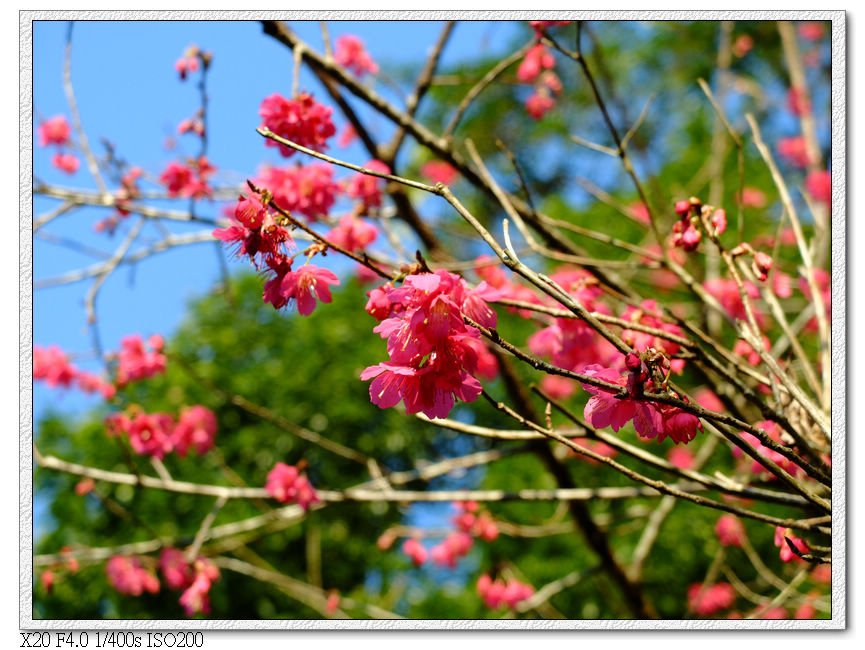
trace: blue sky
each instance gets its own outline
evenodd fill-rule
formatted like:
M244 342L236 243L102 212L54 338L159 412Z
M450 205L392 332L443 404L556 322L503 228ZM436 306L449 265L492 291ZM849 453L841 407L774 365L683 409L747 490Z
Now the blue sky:
M281 159L273 149L266 149L254 130L259 124L258 108L262 99L273 92L291 94L292 59L289 50L264 35L258 22L76 22L73 32L72 77L82 122L95 152L102 154L101 138L112 141L120 157L156 176L169 161L198 151L192 136L175 137L176 125L197 110L199 97L194 81L180 82L173 65L190 43L212 52L215 58L209 75L209 158L219 169L214 184L240 184L266 160L277 164ZM126 333L169 333L178 325L188 301L208 289L220 276L216 245L200 244L161 254L134 267L121 267L103 286L98 297L99 329L105 350L116 349ZM75 355L78 366L97 370L83 308L89 281L34 292L34 343L41 345L55 344ZM359 23L333 22L328 25L332 39L349 32L361 37L386 74L395 75L390 65L422 62L441 31L441 22ZM34 26L34 119L70 113L61 83L67 22L37 22ZM514 35L529 28L512 23L472 22L459 24L442 61L446 65L484 53L504 51ZM122 232L112 239L92 232L93 223L111 213L105 209L86 208L58 218L43 230L55 238L73 239L110 254L122 238ZM37 238L34 247L34 277L37 282L100 260ZM50 166L51 149L34 148L34 173L39 180L66 187L96 189L85 165L71 178ZM77 392L55 391L36 385L34 399L37 418L48 403L69 412L79 412L98 402ZM317 22L292 22L292 27L315 47L321 48L321 30ZM309 73L304 72L300 86L321 97L325 94ZM59 203L36 196L33 213L38 217ZM362 164L367 158L357 145L339 154ZM154 242L162 237L154 225L146 225L140 240ZM219 206L204 203L198 211L203 215L219 217ZM167 136L176 138L179 148L169 152L164 146ZM172 226L174 231L196 231L202 227ZM377 91L392 95L387 86L376 81ZM372 124L383 131L389 127L378 119ZM159 203L182 210L187 204Z

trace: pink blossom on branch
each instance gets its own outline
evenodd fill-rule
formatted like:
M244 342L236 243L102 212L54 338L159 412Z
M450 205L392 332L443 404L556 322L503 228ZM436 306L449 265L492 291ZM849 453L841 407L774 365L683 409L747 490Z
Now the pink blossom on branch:
M520 64L517 71L517 79L523 83L534 83L544 70L552 69L555 65L555 59L544 44L536 43L527 53Z
M276 92L262 101L259 110L264 126L278 136L317 151L324 151L327 147L327 140L337 132L331 118L332 109L316 102L310 93L301 93L294 99L287 99ZM277 147L284 157L291 157L296 150L266 138L265 145L269 147Z
M402 546L402 552L410 558L415 567L420 566L426 562L428 555L427 551L420 541L414 538L410 538L405 540Z
M143 567L141 559L133 556L127 556L115 555L110 558L105 566L109 582L119 593L134 596L139 596L146 592L153 594L159 592L159 581L153 573Z
M53 117L40 121L37 130L39 141L39 145L42 147L53 145L62 147L68 145L71 134L71 127L66 117L62 115L58 115Z
M720 543L724 546L732 546L741 547L745 542L745 530L741 520L732 514L724 514L718 520L715 529L716 534Z
M371 208L379 208L382 203L382 192L385 181L375 176L358 173L350 179L346 187L346 192L349 197L356 199L360 202L360 214L367 214ZM377 160L370 160L363 167L372 171L385 174L390 174L391 170L386 164Z
M270 265L270 260L286 250L294 247L294 242L289 231L257 194L249 197L241 195L237 201L229 227L213 230L214 237L234 248L238 255L246 255L257 266L260 258L264 257Z
M80 161L74 154L68 153L56 153L52 158L52 165L56 168L70 175L75 174L78 170L80 165Z
M199 558L193 563L194 575L192 582L180 597L179 602L184 609L186 615L191 617L197 614L210 614L210 606L209 592L213 584L219 577L220 573L218 568L209 559Z
M327 215L341 192L341 187L333 178L333 167L323 163L312 163L307 165L300 165L283 168L265 166L253 183L270 191L277 206L292 213L299 213L315 221Z
M722 582L704 586L698 583L688 588L688 604L689 610L701 617L709 617L723 610L728 609L736 602L736 592L731 584Z
M340 218L339 224L324 236L327 241L350 252L363 250L378 238L378 230L370 223L352 214L347 214Z
M188 450L193 449L197 455L202 455L213 447L217 430L217 422L214 413L200 404L182 409L178 422L173 431L172 436L173 445L178 454L184 458Z
M456 169L448 163L443 161L431 160L420 167L420 174L433 183L441 183L445 185L450 185L456 180L458 173Z
M131 382L147 378L164 372L166 367L166 358L163 352L164 343L162 337L157 335L151 336L147 341L146 345L141 336L134 335L125 337L121 340L121 348L117 355L118 365L116 381L118 386L122 387Z
M282 503L296 503L306 510L312 505L320 501L315 489L307 478L300 471L297 467L278 462L268 474L265 489L273 498Z
M352 35L343 35L336 39L334 54L334 59L336 63L351 70L354 74L360 77L366 74L375 74L380 70L378 66L366 50L363 43L360 38Z
M279 309L293 300L296 302L298 313L304 316L310 315L316 307L316 297L323 302L328 303L332 301L329 285L340 285L339 279L333 272L310 264L306 264L296 271L290 270L290 265L282 274L277 269L277 276L265 286L264 300L271 303L275 308Z
M500 578L493 580L489 574L484 574L479 577L477 584L477 590L486 607L493 609L497 609L503 606L513 610L523 601L531 597L534 593L534 587L515 579L505 580Z

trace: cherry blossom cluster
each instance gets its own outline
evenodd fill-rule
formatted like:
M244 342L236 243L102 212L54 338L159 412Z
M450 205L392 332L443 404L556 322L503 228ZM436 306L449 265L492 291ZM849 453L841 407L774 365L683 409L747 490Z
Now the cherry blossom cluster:
M375 74L379 71L379 67L366 50L362 40L356 36L352 35L344 35L336 38L334 53L334 59L337 64L352 71L356 76L361 77L368 73Z
M138 335L124 337L121 341L121 347L116 356L118 365L116 383L121 387L131 382L142 380L164 372L166 368L166 358L163 351L164 347L164 339L158 335L154 335L148 338L146 342Z
M331 118L332 109L316 102L311 94L303 92L293 99L287 99L276 92L263 100L259 109L259 114L267 128L276 135L316 151L326 150L328 139L337 132ZM296 150L269 139L265 139L266 146L278 148L282 156L291 157Z
M276 204L281 208L292 213L300 214L312 220L318 220L328 215L341 191L341 187L333 178L333 167L323 163L313 163L306 165L289 166L284 168L266 166L260 172L254 183L269 190Z
M212 189L208 182L210 176L217 170L210 163L204 155L197 158L190 159L185 162L179 161L173 161L169 163L160 175L159 180L166 188L168 195L173 198L192 198L197 199L211 197Z
M616 432L629 422L633 420L635 430L640 437L647 439L656 439L660 443L668 437L676 444L687 444L695 438L698 430L702 430L702 424L697 417L675 406L639 399L645 390L651 390L654 386L647 363L632 352L626 356L627 373L623 373L619 370L591 364L582 370L583 374L610 384L618 388L597 386L584 383L583 388L592 395L584 409L584 417L595 429L609 426Z
M793 561L804 561L800 556L809 553L809 548L806 542L800 538L794 535L790 529L779 526L775 528L774 545L780 549L779 554L781 560L786 563Z
M278 462L268 474L265 489L273 498L282 503L296 503L306 510L312 505L320 501L317 492L309 480L298 467Z
M52 158L52 165L68 174L74 174L79 169L80 161L75 155L67 151L67 147L71 147L71 128L66 117L61 114L47 119L41 120L37 128L40 147L55 146L57 151Z
M111 399L116 393L116 388L112 383L103 379L97 375L80 370L70 363L68 355L56 346L43 347L34 345L33 352L33 379L39 381L43 381L51 388L76 386L84 392L101 394L104 399Z
M747 432L740 432L740 437L754 448L760 456L774 463L795 477L805 473L801 467L776 451L764 445L757 436ZM768 480L772 480L776 478L763 463L748 456L738 447L732 447L732 455L739 460L744 470ZM757 422L754 426L758 429L764 431L771 440L784 446L789 443L782 438L782 433L778 424L769 420Z
M146 592L153 594L158 593L160 586L159 580L152 569L145 568L142 559L134 556L115 555L109 559L106 565L106 572L110 585L121 594L135 596L140 596Z
M477 581L477 591L487 608L494 609L504 607L513 610L523 601L531 597L534 593L533 587L516 579L505 580L504 578L493 579L489 574L482 574Z
M451 185L457 179L458 171L450 164L444 161L432 160L423 164L420 169L420 174L433 183L441 183L445 185Z
M308 263L295 270L293 269L294 257L288 254L294 247L294 241L288 228L289 220L283 215L269 209L270 193L266 189L261 195L241 196L236 205L229 226L212 232L216 238L234 247L238 255L248 256L256 268L261 268L261 261L272 276L264 285L263 300L279 310L293 301L301 315L310 315L315 308L317 299L328 303L332 301L329 285L339 285L339 280L333 272ZM310 256L321 249L311 248Z
M447 417L457 399L467 402L475 401L483 389L477 379L479 351L483 347L478 330L465 324L463 314L486 328L496 327L496 314L486 302L498 296L484 281L472 290L461 277L443 270L434 272L409 275L398 289L389 284L371 292L366 311L381 322L373 330L387 340L388 361L366 368L361 375L362 381L372 380L369 391L372 403L382 408L390 408L403 401L409 414L421 412L430 418Z
M714 237L718 237L726 231L727 225L726 211L722 209L713 209L709 206L704 206L699 198L691 197L690 199L678 201L675 205L675 210L680 219L674 223L672 230L673 234L672 239L673 245L689 252L695 251L701 241L703 224L702 219L704 212L708 214L708 220L711 228L710 234Z
M111 414L105 419L106 428L109 435L126 437L135 453L161 459L173 451L184 458L190 450L201 456L213 447L218 427L216 418L212 411L200 405L183 408L177 421L168 413L146 413L133 406L125 412Z
M517 78L519 82L533 85L534 91L527 99L525 105L528 114L535 120L542 118L555 104L555 96L562 93L562 85L560 80L553 70L555 63L553 55L545 45L538 42L528 51L519 66L517 72Z
M699 616L708 617L730 608L734 605L736 598L736 591L730 583L720 582L704 586L698 582L690 586L687 593L689 610Z
M126 218L130 213L130 202L136 199L140 196L140 189L138 185L139 180L143 174L143 170L135 165L128 170L121 176L121 187L116 191L114 200L115 212L111 215L95 223L93 228L97 232L105 232L112 236L121 220Z
M181 81L185 81L190 73L197 72L200 68L205 69L209 66L212 60L212 53L202 50L194 44L187 47L180 58L176 61L174 67L178 74Z

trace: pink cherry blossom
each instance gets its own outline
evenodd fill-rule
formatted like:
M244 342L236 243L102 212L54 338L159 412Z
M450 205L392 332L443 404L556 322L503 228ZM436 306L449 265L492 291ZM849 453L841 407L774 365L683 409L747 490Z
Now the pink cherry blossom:
M741 204L745 207L764 208L767 204L766 194L757 188L747 186L743 188L741 199Z
M693 469L695 460L694 455L687 447L677 447L670 448L670 450L667 455L667 458L671 465L676 468L686 470Z
M184 609L186 615L191 617L197 614L210 614L210 607L209 592L213 583L220 577L219 569L209 560L200 557L194 563L194 578L192 582L180 597L179 602Z
M364 369L361 380L373 380L370 386L370 400L381 408L389 408L403 401L409 414L421 412L432 418L447 416L456 400L473 401L481 392L481 385L474 376L478 371L479 356L476 345L467 341L479 338L479 332L465 323L463 313L485 327L495 327L496 314L485 301L497 294L484 283L471 290L460 276L441 270L436 272L407 276L400 289L387 285L377 292L372 292L366 309L384 319L373 330L387 340L389 361Z
M458 173L456 169L450 164L443 161L433 160L425 163L421 166L420 171L421 175L434 183L441 183L445 185L450 185L456 180Z
M455 531L447 536L441 543L433 547L430 551L430 558L438 565L447 567L452 569L456 568L458 560L468 554L474 543L472 537L468 534L462 531Z
M180 80L184 81L189 73L196 72L199 68L199 51L198 47L194 45L190 45L184 52L182 56L176 61L174 66L179 75Z
M185 589L190 586L194 578L192 565L186 561L184 553L178 549L169 547L164 549L160 555L159 563L159 567L166 585L171 589L178 590Z
M798 34L804 39L814 41L822 39L826 33L825 23L814 21L804 21L799 23L798 24Z
M735 589L728 583L721 582L705 586L699 583L691 585L688 590L688 609L700 617L707 617L729 608L735 603L736 597Z
M46 348L39 346L33 346L33 379L39 381L45 381L50 387L69 387L75 378L77 373L76 369L69 363L68 356L58 346L50 346Z
M316 299L329 304L332 300L329 285L340 285L339 279L333 272L310 264L306 264L296 271L288 270L282 273L286 268L274 269L277 273L277 277L266 285L264 299L278 309L294 300L297 306L298 313L304 316L308 316L316 309Z
M503 606L513 610L523 601L535 594L532 586L515 579L506 581L501 578L494 580L486 573L479 577L477 584L477 592L489 609L497 609Z
M71 134L71 127L66 117L62 115L57 115L39 122L37 129L40 147L45 147L49 145L66 146L69 142Z
M163 352L164 343L161 336L155 335L149 338L146 345L140 335L126 336L121 341L121 349L117 355L118 365L116 382L118 386L122 387L131 382L147 378L164 372L166 367L166 358Z
M832 197L831 188L831 173L827 170L811 171L806 178L805 183L806 191L817 201L829 205Z
M352 214L347 214L340 218L339 224L325 235L326 240L350 252L362 250L375 241L378 235L378 230L370 223Z
M175 449L180 456L185 456L189 449L193 449L197 455L202 455L213 447L217 430L217 422L214 413L202 405L195 405L182 410L177 424L172 432L172 441Z
M367 52L361 39L352 35L343 35L336 39L334 54L334 59L336 63L351 70L354 74L360 77L368 73L373 74L377 73L379 68Z
M229 227L213 230L213 236L233 248L237 255L246 255L258 267L260 258L264 257L267 262L294 247L294 242L289 231L268 208L257 195L246 197L241 195L236 203Z
M804 137L800 136L795 136L781 139L778 143L777 149L780 156L789 164L795 167L804 168L811 163Z
M732 514L724 514L719 518L715 528L715 531L719 541L724 546L732 546L741 547L745 542L745 530L741 520Z
M61 153L57 152L52 158L52 165L56 168L70 175L75 174L78 170L80 165L80 161L74 154L68 153Z
M305 475L301 474L297 467L278 462L268 474L265 489L273 498L282 503L296 503L306 510L312 505L319 502L320 500L314 488Z
M151 593L157 593L160 587L159 582L155 575L143 567L141 559L133 556L127 556L115 555L110 558L106 565L106 572L110 583L120 594L139 596L146 592Z
M368 213L371 208L379 208L382 203L382 191L385 183L383 179L371 175L358 173L350 179L345 190L349 197L356 199L360 202L360 209L362 214ZM370 160L362 166L371 171L386 174L391 172L390 168L382 162L377 160Z
M426 562L428 556L428 552L420 541L414 538L410 538L405 540L402 546L402 552L410 558L415 566L420 566Z
M533 83L540 75L543 70L548 69L552 69L555 65L555 59L544 44L536 43L527 53L520 64L517 71L517 79L523 83Z
M323 152L327 147L327 140L337 132L331 119L332 109L316 102L310 93L300 93L296 99L287 99L276 92L262 101L259 112L265 126L276 135L306 147ZM296 150L269 139L265 139L266 146L277 147L284 157L291 157Z
M151 456L160 459L175 449L172 434L174 427L173 417L165 413L140 413L132 417L128 425L127 432L131 448L138 454Z
M536 120L540 119L550 110L555 106L555 99L548 93L542 89L535 92L526 99L525 106L526 110L530 117Z
M809 99L803 89L794 86L789 89L787 98L789 111L797 116L801 116L811 112L811 108Z
M204 156L196 160L191 160L186 164L175 161L170 162L159 177L159 181L166 186L167 192L170 197L194 198L202 198L209 197L212 193L212 189L208 184L208 177L213 173L214 169Z
M779 526L775 528L774 543L780 550L780 559L785 563L793 561L803 561L796 552L789 547L791 543L801 555L808 554L810 551L806 542L800 538L794 535L791 529Z
M253 183L267 188L272 194L274 202L281 208L292 213L299 213L315 221L327 215L341 192L341 187L333 178L333 167L323 163L312 163L307 165L290 166L283 168L267 166L262 169Z
M733 53L737 58L741 58L747 55L753 48L754 42L753 37L747 34L741 34L733 41L731 48Z

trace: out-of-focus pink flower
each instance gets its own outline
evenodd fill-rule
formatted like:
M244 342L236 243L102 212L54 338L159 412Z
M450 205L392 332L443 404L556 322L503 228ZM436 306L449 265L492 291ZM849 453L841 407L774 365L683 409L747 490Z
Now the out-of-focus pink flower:
M346 124L337 141L338 146L342 148L348 147L357 137L357 132L352 124Z
M812 171L807 176L805 182L806 191L817 201L826 204L830 204L832 195L831 190L831 174L828 170Z
M432 548L430 552L431 559L438 565L448 567L452 569L456 567L458 560L468 554L474 543L472 537L467 533L460 531L455 531L447 536L443 541Z
M164 413L141 413L134 416L129 423L127 432L131 448L138 454L151 456L160 459L175 449L172 434L174 426L173 418L169 415Z
M202 455L213 447L217 430L217 422L214 413L204 406L196 405L182 409L178 422L173 431L172 436L174 448L180 456L185 456L189 449L194 449L196 454Z
M780 298L789 298L792 294L793 280L789 275L777 269L772 275L772 290L775 295Z
M327 241L350 252L362 250L375 241L378 235L378 230L371 224L352 214L347 214L340 218L339 224L324 236Z
M379 68L366 50L361 39L353 35L344 35L337 38L335 43L334 58L336 63L351 70L356 75L360 77L367 73L374 74L378 72Z
M39 346L33 346L33 380L42 380L52 387L62 386L67 387L71 385L77 374L75 369L69 362L68 357L58 346L50 346L46 348Z
M267 188L271 193L276 204L284 210L294 213L299 213L314 220L327 216L341 191L341 187L333 178L333 167L323 163L312 163L307 165L290 166L283 168L267 166L261 169L258 177L254 180L255 184Z
M94 489L95 483L92 478L84 478L76 484L74 489L77 496L84 496L88 494Z
M535 20L533 21L529 21L529 25L535 30L536 34L540 37L547 28L567 25L572 23L574 21L564 20Z
M650 215L648 207L641 200L628 205L628 211L633 217L637 221L645 225L650 225Z
M420 169L420 173L426 178L434 183L441 183L445 185L451 185L457 177L458 173L454 167L445 161L432 160L425 163Z
M204 123L199 118L188 118L181 121L178 126L177 131L179 135L183 135L187 133L191 133L198 136L203 137L205 133Z
M331 119L332 109L316 102L310 93L300 93L296 99L287 99L276 92L262 101L259 112L265 126L276 135L300 145L319 151L327 149L327 140L337 132ZM285 157L289 157L295 153L294 149L269 139L265 139L266 146L279 148L280 153Z
M733 53L737 58L741 58L745 56L753 49L754 41L750 35L746 34L739 34L733 42L731 48Z
M282 503L296 503L306 510L312 505L319 502L320 500L314 488L305 475L301 474L297 467L278 462L268 474L265 490L275 499Z
M69 142L71 134L71 127L66 117L62 115L57 115L40 122L37 128L40 147L45 147L49 145L66 146Z
M80 161L74 154L68 153L63 153L57 152L52 158L52 165L56 168L70 175L75 174L78 170L80 165Z
M688 609L699 616L707 617L729 608L734 604L736 597L735 589L728 583L721 582L704 587L699 583L691 585L688 590Z
M214 169L204 156L185 164L175 161L170 162L163 171L159 178L160 182L166 186L167 192L170 197L194 198L202 198L209 197L212 193L212 189L207 182Z
M380 208L382 201L382 191L385 181L375 176L359 173L350 179L346 188L346 193L352 198L359 200L361 204L361 212L365 214L372 208ZM364 166L365 168L378 173L389 174L391 170L386 164L377 160L370 160Z
M794 115L799 116L810 113L811 109L809 98L802 88L792 86L789 90L787 100L789 109Z
M789 164L795 167L804 168L810 164L810 158L808 154L807 147L804 137L800 136L781 138L777 146L779 155Z
M88 372L81 371L77 371L76 378L77 385L82 391L90 393L99 393L106 399L110 399L114 397L116 393L116 387L111 383L99 376Z
M166 358L163 352L164 343L162 337L158 335L151 336L147 341L147 347L141 336L137 335L124 337L121 341L121 349L117 355L118 365L116 382L118 386L122 387L131 382L147 378L166 371Z
M429 553L420 541L414 538L407 538L402 545L402 552L409 557L415 566L420 566L426 562Z
M555 65L555 59L543 43L536 43L527 53L520 64L517 71L517 79L523 83L533 83L545 69L552 69Z
M779 554L782 561L786 563L795 560L802 561L802 558L790 548L790 542L801 555L809 554L809 548L806 542L800 538L795 536L791 529L779 526L775 528L774 543L780 550Z
M686 447L677 447L670 448L670 450L667 454L667 458L671 465L676 468L686 470L693 469L694 465L694 454Z
M179 77L182 81L186 79L189 73L196 72L199 68L199 48L194 45L190 45L184 52L182 56L175 62L175 69L178 73Z
M740 320L747 320L746 310L735 281L731 279L714 278L704 282L704 287L708 293L712 295L733 318ZM754 284L746 281L744 285L746 293L752 299L759 297L760 293ZM754 314L757 323L762 327L766 317L755 307Z
M193 564L194 578L189 586L180 597L179 602L184 609L186 615L191 617L197 614L210 614L210 606L209 592L213 583L220 577L219 569L211 561L204 558L199 558Z
M724 514L718 520L716 524L715 531L719 541L724 546L732 546L741 547L745 542L745 530L741 520L732 514Z
M106 565L106 572L110 583L120 594L139 596L146 592L156 594L159 590L159 581L153 573L144 568L140 559L136 557L115 555L110 558Z
M741 196L741 204L746 207L762 208L767 205L767 199L765 193L758 189L753 187L744 187Z
M616 457L619 454L617 449L600 440L596 440L584 438L573 439L574 443L581 447L598 455L610 458ZM601 462L582 454L574 450L569 450L569 455L577 458L587 463L596 465Z
M804 21L798 23L798 34L804 39L814 41L822 39L825 35L826 31L824 23L815 21Z
M53 586L55 582L55 575L53 571L49 570L44 570L40 575L40 582L42 586L46 592L51 593Z
M734 346L733 353L738 356L745 359L750 366L758 366L762 361L760 354L749 343L742 339L738 339ZM771 347L768 337L762 336L763 349L768 351Z
M341 599L339 592L335 590L331 590L328 595L326 602L325 609L327 615L332 615L336 612L339 607Z
M542 391L553 399L558 400L566 399L575 394L577 386L576 382L569 378L556 375L545 375L541 380L540 387Z
M534 588L527 584L515 579L507 581L500 579L493 580L488 574L483 574L478 578L477 587L478 593L488 608L495 609L504 606L510 609L515 609L521 602L534 595Z
M190 586L194 578L193 568L191 564L186 561L184 553L178 549L169 547L164 549L160 555L159 564L159 568L165 582L170 589L178 590L185 589Z
M725 408L722 401L720 399L713 391L705 387L700 387L694 394L694 399L697 404L708 410L719 412L724 412Z
M529 96L525 103L525 107L527 112L533 119L538 120L542 118L545 114L555 106L555 101L549 93L542 90L536 90L533 94Z

